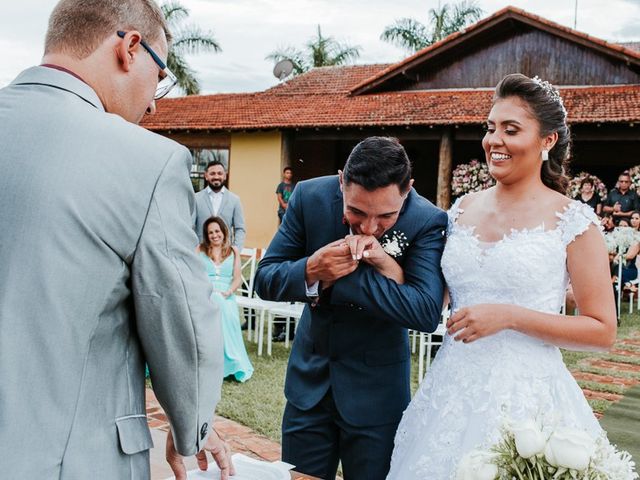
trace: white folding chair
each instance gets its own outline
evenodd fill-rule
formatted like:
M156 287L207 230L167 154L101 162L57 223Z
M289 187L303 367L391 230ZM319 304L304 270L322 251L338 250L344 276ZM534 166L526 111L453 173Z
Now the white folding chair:
M297 322L303 314L304 304L298 303L294 304L279 302L277 304L268 308L266 317L267 325L267 355L272 356L272 345L273 325L278 317L282 317L285 322L285 347L289 348L290 323L293 319L294 325L294 333L297 327ZM262 315L260 319L258 346L258 355L260 356L262 352L264 322L265 318Z
M241 252L241 262L242 282L237 291L236 301L247 321L247 339L250 341L253 337L254 342L258 342L258 326L261 318L263 319L266 312L269 307L273 306L278 302L271 302L260 299L255 293L254 288L254 279L258 261L258 248L243 248ZM266 250L262 250L263 256Z
M629 294L629 314L633 313L634 303L634 297L636 293L637 292L630 291ZM632 286L640 287L639 286L640 280L637 278L629 282ZM640 312L640 291L638 291L638 297L637 301L638 303L637 308Z
M419 380L422 380L425 372L430 367L432 350L434 346L438 346L442 344L446 333L446 323L450 315L450 311L448 307L445 307L442 312L441 321L435 331L431 333L420 332L419 339ZM425 358L426 360L426 367L425 364Z

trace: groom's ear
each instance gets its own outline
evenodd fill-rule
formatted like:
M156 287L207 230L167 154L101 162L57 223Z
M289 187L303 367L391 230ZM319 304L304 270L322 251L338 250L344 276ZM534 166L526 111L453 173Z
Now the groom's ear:
M414 184L414 180L415 179L411 178L409 183L405 191L402 191L400 192L402 197L403 197L403 201L406 199L409 194L410 191Z

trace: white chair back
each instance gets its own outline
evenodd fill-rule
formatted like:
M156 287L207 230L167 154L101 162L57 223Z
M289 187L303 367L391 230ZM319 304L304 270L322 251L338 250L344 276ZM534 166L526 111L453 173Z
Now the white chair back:
M248 297L253 297L254 291L254 279L257 266L257 260L258 248L248 248L244 247L240 253L242 283L235 293L238 295Z

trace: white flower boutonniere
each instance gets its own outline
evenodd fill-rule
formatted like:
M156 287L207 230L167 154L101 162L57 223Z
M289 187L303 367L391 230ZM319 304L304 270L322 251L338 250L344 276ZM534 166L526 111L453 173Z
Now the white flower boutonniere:
M401 256L403 252L409 244L406 236L403 232L399 232L394 230L391 233L387 232L381 239L380 243L384 251L391 256L395 258Z

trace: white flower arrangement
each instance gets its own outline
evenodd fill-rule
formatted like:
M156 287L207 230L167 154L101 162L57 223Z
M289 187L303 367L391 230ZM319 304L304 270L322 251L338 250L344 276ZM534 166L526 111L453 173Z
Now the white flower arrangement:
M544 427L532 419L520 423L507 425L502 428L502 436L498 443L489 450L473 450L463 457L458 466L455 480L627 480L632 480L640 478L635 471L635 464L627 452L619 451L611 445L604 434L595 439L582 430L568 427Z
M395 258L401 256L404 250L409 244L406 235L402 232L396 231L394 229L390 235L388 232L381 238L380 244L385 252L391 256Z
M636 191L636 192L640 192L640 165L636 165L628 170L628 172L631 178L631 184L630 188Z
M470 192L474 192L484 190L494 185L495 181L490 174L486 163L474 159L467 163L458 165L452 172L452 179L451 188L453 196L460 196Z
M619 253L623 254L627 252L630 247L640 241L640 232L631 227L626 227L617 227L610 232L605 233L605 243L610 254L611 253Z
M596 192L600 198L600 200L604 202L608 193L606 185L596 176L583 171L571 179L567 187L566 195L572 198L577 198L580 193L580 183L586 178L590 178L593 184L595 194Z

